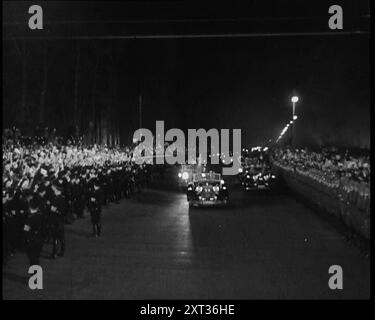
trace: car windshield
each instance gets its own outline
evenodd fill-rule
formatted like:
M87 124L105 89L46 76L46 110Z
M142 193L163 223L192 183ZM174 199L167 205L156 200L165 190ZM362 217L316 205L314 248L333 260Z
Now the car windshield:
M194 181L200 181L204 182L207 181L220 182L221 176L219 173L210 172L208 173L198 173L194 174L194 178L193 176Z
M220 181L214 180L203 180L201 181L196 181L196 185L199 186L215 185L219 185L220 183Z

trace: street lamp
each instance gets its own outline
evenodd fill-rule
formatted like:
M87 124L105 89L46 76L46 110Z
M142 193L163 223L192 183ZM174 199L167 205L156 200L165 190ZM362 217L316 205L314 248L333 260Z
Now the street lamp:
M292 102L294 103L298 102L299 99L298 96L293 96L291 99Z
M291 133L291 142L292 148L294 145L294 124L293 120L295 120L297 119L297 116L295 114L295 105L298 101L299 100L298 96L294 96L291 98L292 106L293 104L292 113L292 119L294 119L289 123L292 124Z

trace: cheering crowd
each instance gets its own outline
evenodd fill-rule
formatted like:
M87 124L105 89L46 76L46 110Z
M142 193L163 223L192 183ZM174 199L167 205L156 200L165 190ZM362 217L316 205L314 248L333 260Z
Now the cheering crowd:
M65 225L84 217L85 208L90 213L92 225L93 237L100 237L102 232L101 217L102 207L111 202L118 203L121 198L130 197L148 184L152 168L148 165L136 165L132 159L132 150L128 148L91 146L84 146L81 141L74 142L56 138L54 134L47 138L43 136L23 137L17 129L3 133L3 263L18 250L25 250L31 266L39 263L41 251L45 244L51 246L50 254L53 259L59 256L64 256L65 250Z
M359 209L368 213L370 209L370 156L358 156L350 155L348 151L343 152L339 152L336 148L324 149L318 152L310 151L306 149L297 149L293 150L288 148L284 149L279 148L274 150L273 155L273 162L284 169L293 171L298 174L309 178L322 188L324 188L333 195L337 197L345 203L357 206Z

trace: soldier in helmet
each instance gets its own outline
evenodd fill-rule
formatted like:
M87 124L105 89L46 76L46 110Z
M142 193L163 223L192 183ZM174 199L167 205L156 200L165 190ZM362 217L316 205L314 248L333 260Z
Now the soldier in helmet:
M99 168L98 171L98 176L99 184L102 190L102 205L104 206L107 204L108 200L108 181L106 168L105 167L103 168Z
M101 235L101 231L102 227L101 222L101 217L102 195L102 191L99 185L99 181L95 178L94 178L90 180L89 192L87 202L87 206L91 216L91 220L93 229L93 236L98 237L102 236Z
M71 181L72 183L72 205L73 211L76 215L78 219L79 219L83 218L85 201L84 203L84 184L83 186L84 181L82 177L78 174L76 173Z
M29 203L29 207L28 211L23 228L25 235L25 247L30 266L33 265L39 265L40 254L42 250L44 237L43 232L43 225L44 221L42 213L38 206L38 203L34 197L30 197Z
M71 174L70 170L65 170L61 172L60 171L59 179L59 183L62 188L66 203L66 215L65 219L66 223L71 224L72 224L74 220L72 204L72 189L71 178Z
M10 189L4 189L3 192L3 197L2 201L3 205L3 259L8 257L14 255L17 244L16 242L17 240L16 233L17 235L17 228L16 211L14 210L13 199L13 191Z
M63 256L65 252L65 230L64 225L66 213L66 200L63 194L63 190L56 181L52 186L53 195L50 208L50 212L52 225L51 224L52 242L53 247L52 250L51 258L56 258L56 256ZM58 253L58 248L60 249Z
M28 179L21 179L15 188L16 190L13 198L13 202L12 209L15 213L14 217L15 219L15 243L18 248L22 247L24 234L23 234L22 230L27 214L29 206L27 200L30 193L29 187L29 183Z
M121 183L120 179L119 168L116 166L115 166L112 171L113 184L114 200L115 203L119 203L119 202L121 198Z

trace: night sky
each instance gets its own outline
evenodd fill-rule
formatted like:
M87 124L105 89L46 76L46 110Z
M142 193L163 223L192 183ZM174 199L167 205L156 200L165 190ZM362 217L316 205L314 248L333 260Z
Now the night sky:
M369 51L369 34L331 36L307 35L301 36L224 38L146 39L105 40L101 39L81 40L82 60L80 79L80 106L90 105L92 82L92 71L99 54L98 104L108 109L116 109L114 116L121 124L121 136L127 142L138 125L137 102L140 93L143 99L143 126L154 130L156 120L165 120L167 128L241 128L243 144L249 146L267 143L269 139L275 139L291 116L291 97L294 93L300 97L297 107L297 144L304 145L334 144L352 147L369 147L370 128ZM47 40L50 69L46 103L49 107L60 112L51 111L48 118L52 125L58 126L64 116L64 108L72 104L75 51L76 42L69 39L28 39L18 40L18 44L25 41L30 51L28 69L28 96L30 108L37 107L41 82L42 46ZM18 103L19 93L13 89L19 87L21 58L17 56L14 41L3 40L4 91L3 110L5 125L11 124L16 118L13 106ZM111 12L108 6L102 18L95 16L98 7L92 5L85 18L106 19ZM273 12L285 16L281 6L265 12L255 11L272 16ZM69 17L73 20L82 18L86 12L81 8L78 16ZM20 19L13 7L10 21ZM54 19L63 18L64 12L56 10ZM226 14L236 16L240 12L238 8ZM271 29L278 30L278 22L273 22ZM168 17L181 17L168 11L162 11L168 13ZM152 10L145 10L144 16L152 15ZM325 6L322 17L328 16ZM109 99L107 94L112 90L113 94ZM184 28L177 28L178 32L184 32ZM200 11L200 17L208 13ZM149 32L145 27L140 31ZM261 29L256 23L254 28ZM171 31L176 32L172 26Z

